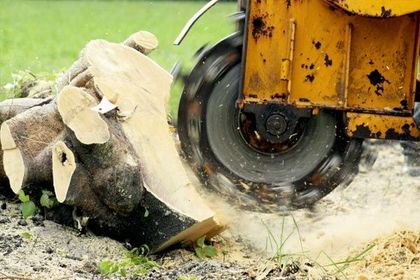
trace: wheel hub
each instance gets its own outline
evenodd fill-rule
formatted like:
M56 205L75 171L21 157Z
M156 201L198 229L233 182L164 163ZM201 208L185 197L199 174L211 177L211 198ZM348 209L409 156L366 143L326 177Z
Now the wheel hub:
M284 115L280 114L273 114L267 118L266 125L266 129L271 135L275 136L279 136L283 134L287 129L288 123Z
M277 144L284 144L288 142L297 135L300 134L298 123L303 119L309 119L311 116L311 111L307 109L297 109L294 107L289 105L275 104L246 104L241 112L247 115L252 115L252 119L255 123L255 130L261 138L265 141L272 144L273 148ZM245 138L249 138L246 135ZM251 144L254 141L250 141Z

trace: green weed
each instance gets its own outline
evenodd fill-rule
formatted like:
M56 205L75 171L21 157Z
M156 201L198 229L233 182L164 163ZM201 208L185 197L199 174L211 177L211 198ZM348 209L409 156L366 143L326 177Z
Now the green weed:
M292 215L292 218L294 226L290 232L286 232L285 226L286 220L286 216L283 216L280 232L278 236L275 235L267 225L263 221L263 223L266 228L268 234L266 246L266 251L269 245L271 250L274 250L274 254L270 259L270 261L275 263L280 267L285 267L290 264L293 263L296 256L304 256L303 246L300 234L299 228L296 221ZM297 253L287 253L285 250L285 245L289 240L297 231L301 248L301 252Z
M27 240L30 239L31 239L32 235L30 232L26 231L22 233L22 238Z
M19 207L20 207L21 212L24 219L35 216L35 215L38 211L38 208L35 203L31 200L29 195L25 194L24 190L20 190L18 194L18 198L21 203ZM58 205L58 202L54 195L51 191L43 190L42 189L42 194L40 198L39 203L45 210L46 211Z
M280 233L276 236L264 222L263 223L268 233L266 248L267 250L270 245L270 249L274 250L274 254L268 261L275 264L275 265L283 270L289 267L294 266L298 263L302 263L303 259L305 263L309 263L320 269L325 276L333 276L340 275L346 279L347 278L344 272L351 264L362 260L365 254L372 249L374 245L367 247L356 255L348 257L346 259L339 261L334 261L329 255L324 252L320 253L326 256L329 262L328 264L322 264L317 261L319 257L314 260L308 256L304 250L301 233L297 222L293 215L287 215L291 217L293 227L290 232L286 232L286 217L284 216L281 224ZM285 245L295 233L297 233L299 241L301 252L295 253L287 253L285 250ZM267 263L263 269L266 271L273 268Z
M322 251L320 254L325 255L329 262L328 264L322 264L318 262L319 256L315 259L309 257L304 250L303 245L302 238L298 224L294 216L290 214L292 221L293 228L288 232L286 232L286 216L283 216L282 224L281 225L280 232L277 237L263 221L263 223L267 230L268 234L267 243L266 247L270 246L273 251L274 248L274 253L269 261L275 264L283 270L297 263L302 263L302 259L305 263L309 263L317 267L323 273L325 277L340 275L346 279L347 278L344 272L352 263L362 261L365 254L375 246L373 245L365 248L365 249L353 256L350 256L343 260L337 261L333 260L328 254ZM299 241L301 252L295 253L286 253L284 247L294 233L297 233ZM267 263L264 268L266 270L271 269Z
M376 244L372 244L353 256L350 256L343 260L339 261L334 261L326 252L322 252L328 259L331 263L323 266L326 267L334 267L335 271L333 273L334 275L341 274L345 279L349 279L348 278L344 273L347 268L353 263L361 261L364 259L364 255L372 249L375 245Z
M195 245L194 248L196 256L201 259L206 258L212 258L216 256L217 256L217 252L215 248L213 246L205 244L206 236L203 236L197 240Z
M178 277L177 280L198 280L202 278L197 277L199 276L193 275L182 275Z
M23 190L20 190L18 194L18 199L19 199L21 203L19 207L21 211L23 218L26 219L33 216L37 213L38 210L34 202L30 200L30 198L28 194L27 196Z
M55 196L52 192L46 190L42 190L42 194L40 198L40 205L48 209L50 209L59 204Z
M145 274L152 269L159 267L158 263L157 263L149 258L148 255L150 251L147 245L143 245L143 246L139 248L135 248L127 252L126 253L121 261L104 260L98 263L97 269L100 274L109 276L116 275L124 277L129 276L137 276Z

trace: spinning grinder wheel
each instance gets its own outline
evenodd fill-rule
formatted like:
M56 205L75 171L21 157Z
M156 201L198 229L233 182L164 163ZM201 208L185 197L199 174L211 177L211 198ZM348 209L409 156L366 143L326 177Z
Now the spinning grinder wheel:
M339 185L349 183L357 173L362 151L362 140L350 139L344 134L341 114L337 112L320 111L319 115L300 117L290 107L267 106L263 112L255 113L239 109L236 105L240 86L242 38L239 34L234 34L202 54L198 63L192 71L186 82L180 105L178 119L178 131L182 148L194 169L209 189L217 192L232 203L246 209L255 211L274 212L297 208L308 207L326 195ZM259 116L263 116L263 120L258 120Z

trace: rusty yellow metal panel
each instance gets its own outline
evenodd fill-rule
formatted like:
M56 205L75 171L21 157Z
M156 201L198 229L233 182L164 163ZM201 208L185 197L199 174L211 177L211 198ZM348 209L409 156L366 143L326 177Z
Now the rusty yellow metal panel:
M289 94L288 102L300 106L313 105L311 106L342 107L345 103L345 97L347 68L346 58L347 50L350 43L349 39L346 35L349 31L344 18L339 16L322 1L293 1L289 9L296 23L296 31L293 62L292 66L291 87Z
M361 138L391 139L400 140L420 140L420 131L416 125L412 117L392 116L358 113L352 113L350 112L346 114L347 116L347 125L346 127L348 136L352 137Z
M346 31L346 24L332 24L332 20L319 20L334 17L334 12L326 8L326 4L320 0L314 1L294 1L252 0L250 4L250 13L248 23L248 39L246 43L244 89L245 100L263 102L267 101L297 103L317 103L332 106L336 106L340 98L335 89L336 82L344 80L345 46L342 36ZM284 61L288 61L289 69L287 79L281 75ZM339 17L335 17L335 20L345 22ZM324 75L322 79L318 74ZM344 87L340 82L339 87Z
M244 87L247 98L256 101L261 101L274 99L278 96L284 95L287 90L287 80L284 79L285 70L282 71L282 64L284 67L284 59L287 59L289 46L287 39L290 35L287 12L287 9L282 9L277 1L251 1L248 35L246 57L246 67L244 83Z
M413 90L412 86L415 78L415 66L412 61L417 62L418 53L414 43L417 39L418 27L418 22L415 17L407 16L385 19L376 19L360 17L352 23L353 27L352 40L350 55L350 65L347 107L354 108L362 108L366 110L381 111L403 111L413 107Z
M272 102L293 104L299 107L310 107L333 108L347 110L362 110L377 113L409 114L413 106L416 69L418 50L419 17L417 14L385 19L381 19L350 15L343 10L330 5L326 1L320 0L288 1L264 0L251 0L249 8L243 90L244 102L254 102L263 103Z
M344 9L349 12L360 15L374 17L383 17L383 18L403 15L420 11L420 0L325 0L336 5Z

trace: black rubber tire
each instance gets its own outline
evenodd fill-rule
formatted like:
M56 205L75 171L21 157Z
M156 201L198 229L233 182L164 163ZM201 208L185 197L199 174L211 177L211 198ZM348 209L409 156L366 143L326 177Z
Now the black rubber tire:
M307 169L299 176L292 178L279 177L261 178L246 175L249 170L243 173L230 169L225 159L221 160L221 153L227 153L228 149L221 152L214 152L214 137L215 127L207 124L209 116L218 114L208 114L209 101L214 109L214 101L211 95L221 91L217 88L228 75L237 75L241 60L242 44L242 37L239 33L230 36L202 54L187 80L181 98L178 116L178 132L182 149L192 166L209 190L215 191L232 204L248 210L267 212L276 212L299 208L308 207L326 195L339 185L350 183L357 173L362 151L362 140L352 139L347 138L343 130L342 114L337 112L327 112L321 113L328 128L334 123L334 140L328 144L330 150ZM237 152L231 155L231 160L242 160ZM308 139L306 145L310 145L312 139ZM232 76L227 78L232 81ZM235 98L234 93L230 97ZM230 99L230 103L235 101ZM254 170L258 172L258 168Z

